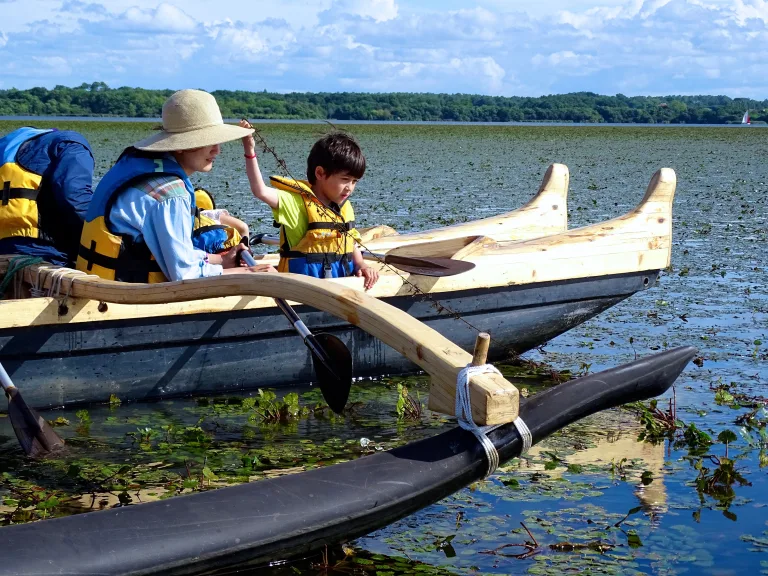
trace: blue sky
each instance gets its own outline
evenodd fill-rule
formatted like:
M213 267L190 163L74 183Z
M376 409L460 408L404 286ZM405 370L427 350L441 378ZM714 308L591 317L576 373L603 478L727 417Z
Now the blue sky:
M768 0L555 0L545 1L499 0L282 0L105 0L0 0L0 88L66 85L103 81L114 87L233 89L280 91L387 91L469 93L530 96L586 90L606 94L722 94L763 99L768 97Z

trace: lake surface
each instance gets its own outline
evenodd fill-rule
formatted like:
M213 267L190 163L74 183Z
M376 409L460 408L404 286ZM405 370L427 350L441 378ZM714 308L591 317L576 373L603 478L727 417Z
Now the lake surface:
M684 574L768 574L768 414L764 410L768 389L768 223L768 144L762 131L675 127L647 131L646 127L395 125L344 125L360 141L369 166L353 197L359 225L387 224L405 232L488 216L520 206L533 195L548 164L559 161L570 167L569 226L573 228L624 214L639 201L653 172L664 165L677 171L672 264L656 287L635 296L527 356L563 370L595 372L671 346L697 345L704 364L690 365L676 384L677 418L711 436L712 446L691 445L681 433L656 444L636 441L644 428L636 411L614 410L588 418L545 440L525 457L509 462L497 474L387 528L350 543L355 553L335 568L337 573L393 574ZM59 429L75 449L74 459L41 467L18 460L9 424L0 419L0 470L9 473L1 482L10 500L34 486L42 487L63 502L77 492L88 496L51 507L47 515L115 505L123 492L136 499L159 497L168 491L260 478L361 456L361 437L384 449L449 428L451 420L426 413L414 420L396 420L397 383L404 383L425 401L425 377L358 383L351 397L361 405L349 417L310 416L286 426L248 422L249 410L236 403L201 405L195 401L92 408L87 414L51 413L71 421ZM194 181L212 191L218 203L248 222L253 231L272 232L270 212L250 197L239 142L225 145L212 173ZM97 177L101 177L124 147L150 133L146 123L58 122L56 127L82 130L95 148ZM306 154L326 125L268 123L258 128L299 179L304 174ZM543 548L526 559L509 557L525 550L501 546L530 540L521 521ZM275 574L318 573L309 560L271 569ZM727 449L734 468L727 481L722 481L726 446L716 438L726 429L735 434ZM513 367L504 367L505 375L529 379L531 392L551 384ZM273 157L259 155L263 174L279 173ZM318 401L317 392L300 390L302 406ZM127 461L137 471L123 482L119 469ZM0 122L0 134L21 123ZM570 549L549 547L564 542L578 545ZM111 469L123 484L107 480Z

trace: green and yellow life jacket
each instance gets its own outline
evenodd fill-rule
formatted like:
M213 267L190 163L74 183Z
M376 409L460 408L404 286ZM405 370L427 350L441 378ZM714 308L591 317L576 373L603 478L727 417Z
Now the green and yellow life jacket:
M275 176L270 176L270 182L273 187L299 195L303 201L308 219L308 229L300 241L294 246L289 245L284 228L280 228L280 259L277 271L296 273L322 278L331 278L351 276L354 271L354 264L351 257L356 243L352 234L355 229L354 212L350 202L346 201L340 206L326 207L314 194L308 182Z

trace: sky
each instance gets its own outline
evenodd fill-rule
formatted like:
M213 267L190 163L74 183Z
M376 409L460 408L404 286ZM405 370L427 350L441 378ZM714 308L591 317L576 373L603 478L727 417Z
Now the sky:
M317 92L427 92L530 96L581 91L631 95L714 94L761 99L768 97L768 0L278 0L104 0L0 0L0 89L65 86L102 81L112 87L183 88Z

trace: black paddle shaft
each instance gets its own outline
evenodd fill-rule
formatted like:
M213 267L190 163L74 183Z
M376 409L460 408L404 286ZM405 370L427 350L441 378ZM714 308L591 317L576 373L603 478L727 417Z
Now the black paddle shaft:
M337 337L333 335L322 333L315 335L309 330L292 307L284 299L274 298L275 302L294 328L302 338L305 344L311 353L315 372L323 398L334 412L341 414L349 397L352 379L352 359L351 354L345 344ZM248 266L255 266L256 262L248 250L244 250L239 253Z

